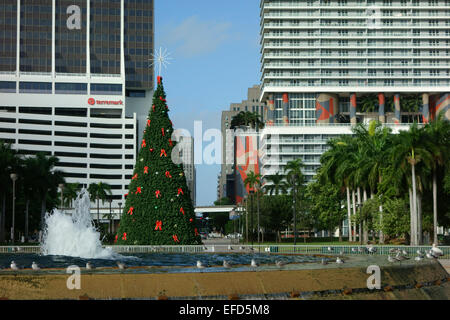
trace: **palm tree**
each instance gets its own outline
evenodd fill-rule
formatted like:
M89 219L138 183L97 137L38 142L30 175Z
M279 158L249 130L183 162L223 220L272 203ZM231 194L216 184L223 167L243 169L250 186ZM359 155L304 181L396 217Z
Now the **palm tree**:
M284 170L285 170L288 183L290 184L292 197L293 201L293 209L294 231L294 245L296 244L297 230L297 221L296 217L297 207L297 200L299 197L298 193L299 187L303 185L304 177L302 171L304 165L301 159L299 157L298 159L288 162Z
M246 180L245 178L244 183L245 187L249 187L249 192L250 190L252 205L254 202L254 196L255 192L258 192L258 188L261 184L261 175L259 174L255 174L255 172L251 171L247 174ZM257 202L258 210L257 224L258 230L258 243L259 241L260 220L259 213L259 193L258 196L258 204ZM251 210L251 223L252 233L253 231L253 210ZM252 234L252 243L253 241L253 232Z
M233 129L240 126L250 126L253 128L261 129L264 127L264 123L260 120L261 116L257 113L250 112L246 111L242 111L232 118L230 128Z
M11 189L11 183L10 174L13 172L17 172L18 168L20 167L19 158L16 151L11 148L11 144L4 143L3 141L0 141L0 181L3 181L0 185L0 193L2 200L2 210L0 214L0 242L4 242L6 233L5 234L6 212L6 199L7 193L9 193Z
M417 165L422 162L425 168L431 168L433 160L431 153L424 147L423 136L423 131L418 126L416 122L411 126L409 131L402 131L397 135L395 137L396 142L392 151L392 163L394 167L398 169L398 172L406 172L405 168L410 168L411 172L411 192L410 192L412 199L410 199L411 207L411 220L412 226L411 245L420 245L422 237L421 230L421 225L422 223L420 214L418 210L418 201L417 190L418 184L416 170Z
M29 215L29 208L30 202L36 192L38 192L39 184L39 178L37 175L40 169L41 164L36 157L30 157L23 160L23 165L21 169L20 175L23 192L24 193L26 206L25 207L25 239L29 238L28 237Z
M441 113L436 120L426 125L424 129L425 133L425 137L424 139L426 146L432 157L432 166L433 176L432 180L433 200L433 225L434 243L438 244L437 231L438 222L437 211L437 171L448 163L449 159L450 137L450 122L443 119L443 115Z
M288 184L284 180L285 178L286 177L277 172L276 174L265 177L267 181L273 183L270 185L265 185L264 188L267 192L269 195L273 195L286 194L287 192Z
M77 197L77 195L80 189L78 183L70 183L66 184L63 191L64 205L67 207L71 207L73 203L73 202Z
M98 226L100 225L100 221L99 204L100 200L102 200L102 205L107 199L109 194L110 196L111 194L111 189L110 185L107 184L102 182L100 182L96 184L90 184L88 188L88 191L91 196L92 197L96 199L97 203L97 212L98 210L97 217L97 222Z
M378 103L378 99L376 95L372 94L370 95L366 95L362 97L361 98L361 102L360 104L362 113L363 112L374 112Z
M44 228L44 221L47 203L47 197L49 193L49 190L55 189L58 185L65 182L63 175L61 171L55 170L55 168L59 162L58 158L54 156L47 156L43 153L39 153L35 156L36 166L36 170L34 174L34 178L39 182L36 186L36 192L41 200L41 227Z

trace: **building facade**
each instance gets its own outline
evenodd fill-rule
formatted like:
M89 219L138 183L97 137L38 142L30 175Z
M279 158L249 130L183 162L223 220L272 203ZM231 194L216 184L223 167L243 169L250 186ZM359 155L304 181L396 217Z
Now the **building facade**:
M222 112L221 121L222 143L222 157L221 172L218 178L217 198L219 200L225 197L233 198L234 192L234 138L230 131L232 118L241 112L249 112L258 113L261 117L261 121L266 121L264 118L264 111L266 107L266 104L259 101L261 93L259 84L252 87L248 88L247 99L242 101L241 103L231 103L229 110Z
M450 0L421 1L417 0L316 0L301 1L281 0L261 0L261 28L262 58L261 101L268 102L267 116L269 124L289 124L302 125L332 123L355 123L363 120L363 101L370 97L376 100L376 110L372 110L382 123L398 123L410 121L408 116L411 110L404 110L407 104L402 102L414 96L420 99L421 121L426 122L442 111L450 119L449 103L450 79Z
M196 171L194 159L194 138L189 136L176 136L177 145L178 153L174 152L172 155L172 159L173 159L175 163L182 163L183 165L186 180L194 207L196 204Z
M153 51L153 1L121 0L7 0L0 3L0 140L12 143L12 147L24 155L33 155L40 152L59 157L60 163L56 169L63 171L67 183L78 183L86 186L100 181L111 185L115 208L123 202L132 173L138 148L137 141L144 127L140 122L144 122L150 105L153 85L153 72L147 60Z

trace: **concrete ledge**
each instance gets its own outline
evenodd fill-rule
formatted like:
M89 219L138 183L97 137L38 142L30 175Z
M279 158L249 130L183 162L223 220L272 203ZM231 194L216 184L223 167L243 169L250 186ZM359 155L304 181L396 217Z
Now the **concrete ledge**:
M277 271L206 273L150 274L81 274L81 290L68 290L65 283L70 275L56 274L16 274L0 275L0 298L15 300L42 299L46 300L63 299L80 299L80 297L96 299L156 299L160 297L172 298L189 297L193 298L208 297L219 297L246 296L261 296L295 292L309 294L312 300L317 292L335 292L335 298L343 296L357 296L343 294L344 290L351 293L351 289L365 289L368 276L365 268L341 268ZM429 285L446 286L447 293L440 293L441 299L448 299L449 288L447 280L450 276L436 260L428 263L414 266L389 266L381 268L382 288L388 286L392 288L406 286L414 287L417 283L424 283ZM367 298L373 297L369 292ZM395 295L390 296L395 299Z

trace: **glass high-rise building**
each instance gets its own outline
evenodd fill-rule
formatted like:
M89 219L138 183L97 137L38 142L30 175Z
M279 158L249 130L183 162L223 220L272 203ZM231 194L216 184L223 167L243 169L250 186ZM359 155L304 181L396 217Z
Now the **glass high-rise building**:
M152 0L5 0L0 2L0 139L12 143L13 148L25 155L31 155L41 152L58 157L61 162L57 169L64 171L67 182L87 185L101 181L111 185L115 204L123 201L136 159L139 137L144 129L145 121L151 102L153 87L153 70L150 66L149 60L154 49L154 9Z

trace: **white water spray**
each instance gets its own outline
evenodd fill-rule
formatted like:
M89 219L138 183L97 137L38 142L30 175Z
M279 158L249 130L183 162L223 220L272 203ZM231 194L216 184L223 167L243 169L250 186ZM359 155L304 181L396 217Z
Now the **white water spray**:
M41 247L44 255L55 255L75 257L79 257L85 259L113 259L120 256L108 248L103 248L100 239L100 233L95 229L90 212L90 199L88 191L83 188L78 194L77 198L74 202L74 210L71 216L56 209L55 208L51 214L46 212L45 221L46 226Z

